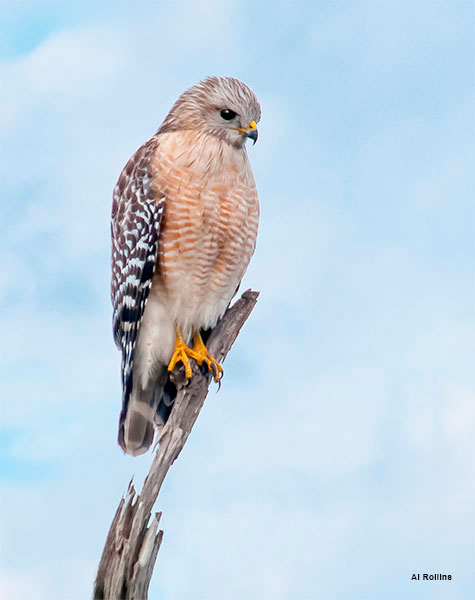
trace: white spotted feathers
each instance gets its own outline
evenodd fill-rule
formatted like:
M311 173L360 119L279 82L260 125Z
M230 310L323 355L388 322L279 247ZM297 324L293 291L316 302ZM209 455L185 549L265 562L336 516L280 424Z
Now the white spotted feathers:
M111 225L112 243L112 265L111 296L113 307L113 329L115 341L122 353L123 411L126 410L133 383L132 378L134 349L140 324L152 282L156 261L161 220L164 208L164 197L158 197L152 185L152 178L150 170L150 161L157 144L156 139L152 138L137 151L124 168L114 189Z

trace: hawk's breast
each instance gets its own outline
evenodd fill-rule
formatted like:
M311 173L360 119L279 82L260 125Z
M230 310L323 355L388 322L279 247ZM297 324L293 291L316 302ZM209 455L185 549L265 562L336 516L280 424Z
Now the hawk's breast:
M245 149L233 147L212 136L200 136L194 131L164 134L154 159L155 181L158 193L166 196L165 207L160 233L158 256L152 291L159 295L160 301L167 304L171 319L187 335L195 328L212 327L224 312L244 275L255 247L258 226L259 208L256 187Z

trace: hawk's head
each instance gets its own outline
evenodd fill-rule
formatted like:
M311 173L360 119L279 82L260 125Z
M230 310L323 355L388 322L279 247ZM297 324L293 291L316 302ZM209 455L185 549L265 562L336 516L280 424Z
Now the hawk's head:
M251 138L255 144L258 134L257 127L261 114L260 106L256 96L248 86L235 78L227 77L222 78L214 77L208 77L183 93L173 106L160 128L158 133L187 129L202 131L214 135L231 144L239 147L243 146L247 138Z

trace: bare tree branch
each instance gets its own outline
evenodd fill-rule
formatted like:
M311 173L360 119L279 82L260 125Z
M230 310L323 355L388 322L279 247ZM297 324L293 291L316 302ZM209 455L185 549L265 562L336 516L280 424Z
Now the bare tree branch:
M177 389L177 394L172 412L161 434L159 446L140 495L136 494L132 480L118 507L110 528L98 569L93 594L94 600L147 600L148 590L164 531L158 529L161 513L156 513L151 520L152 510L167 472L181 451L204 403L211 379L209 374L203 375L199 368L194 364L192 378L188 382L181 371L174 378ZM207 343L210 353L220 362L225 358L245 322L257 302L258 292L247 290L226 312L211 333Z

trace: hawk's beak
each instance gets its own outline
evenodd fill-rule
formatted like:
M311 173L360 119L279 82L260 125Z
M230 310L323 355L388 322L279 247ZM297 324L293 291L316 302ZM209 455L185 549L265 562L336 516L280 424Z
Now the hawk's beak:
M253 144L255 144L258 138L258 134L257 125L255 121L254 120L249 123L249 124L247 128L239 128L239 131L246 134L247 137L253 140Z

